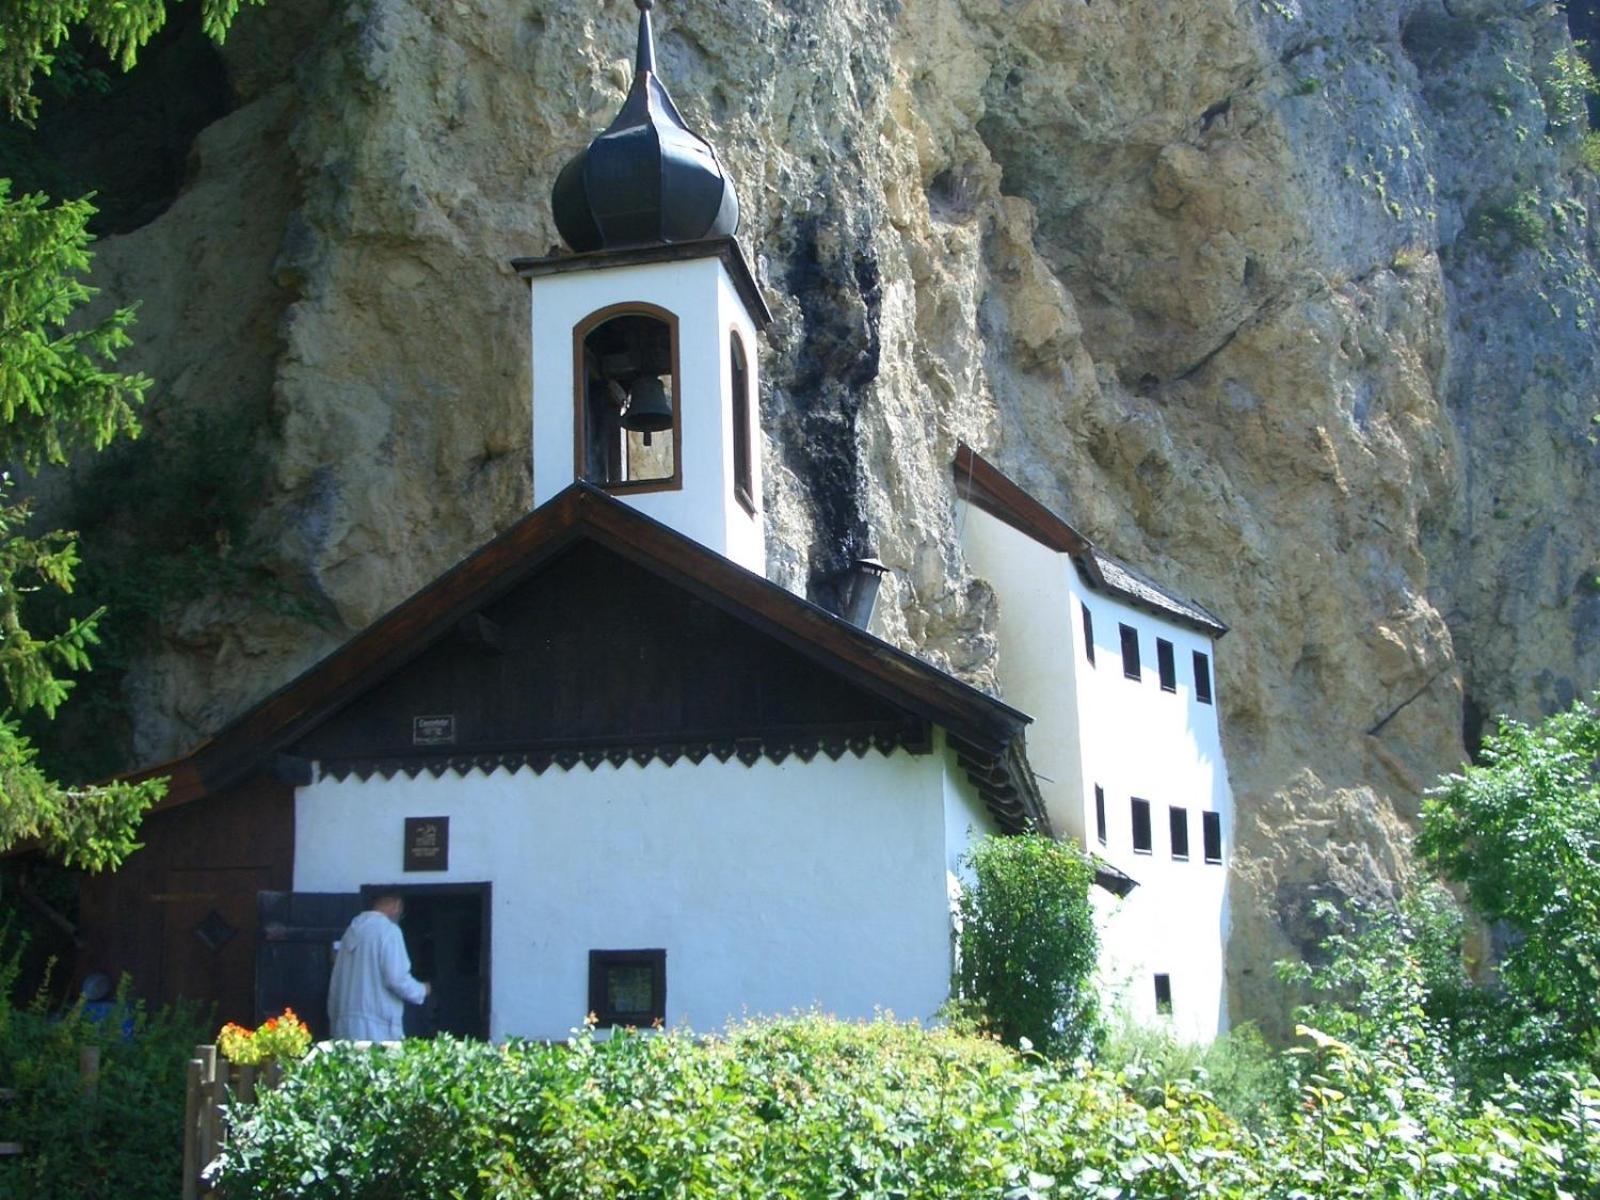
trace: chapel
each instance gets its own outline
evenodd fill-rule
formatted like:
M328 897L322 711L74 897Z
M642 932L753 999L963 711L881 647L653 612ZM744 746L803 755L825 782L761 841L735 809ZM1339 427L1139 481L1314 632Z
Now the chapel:
M1223 626L1213 615L1100 550L966 445L952 467L965 553L1000 596L1001 697L986 694L870 632L882 562L860 560L828 610L768 580L762 470L761 347L771 315L740 241L737 189L712 145L686 125L658 73L649 0L641 0L633 83L616 117L554 180L550 204L566 249L513 262L529 293L534 507L520 520L182 758L147 769L172 781L123 868L83 883L80 974L129 972L142 996L214 1000L221 1018L249 1022L292 1005L323 1035L332 943L375 891L401 891L414 974L433 983L434 998L407 1015L408 1033L561 1038L581 1023L715 1027L742 1015L816 1008L845 1017L934 1017L949 993L962 857L977 837L1030 831L1075 840L1097 859L1108 979L1135 1013L1204 1040L1225 1026L1226 854L1232 817L1211 670Z

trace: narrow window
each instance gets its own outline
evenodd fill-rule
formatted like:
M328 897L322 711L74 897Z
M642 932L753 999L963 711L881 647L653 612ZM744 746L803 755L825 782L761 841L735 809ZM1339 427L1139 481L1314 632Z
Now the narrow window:
M1086 604L1080 604L1083 634L1084 638L1086 659L1092 667L1095 663L1095 650L1092 614Z
M1205 811L1202 815L1203 829L1203 843L1204 861L1209 864L1221 864L1223 860L1222 833L1220 813Z
M644 304L627 304L599 310L574 329L576 476L605 488L622 491L657 490L681 486L677 318L667 310Z
M589 955L589 1011L593 1013L600 1028L619 1026L647 1027L665 1019L666 973L664 948L638 950L590 950Z
M1193 654L1193 661L1196 698L1201 703L1212 704L1212 691L1208 657L1205 653L1196 650Z
M1136 853L1151 854L1152 850L1151 806L1149 801L1137 798L1131 800L1133 848Z
M1106 845L1108 840L1107 829L1107 822L1104 791L1100 785L1094 785L1095 799L1096 829L1098 841L1102 845Z
M1170 975L1162 973L1154 975L1154 984L1157 1014L1170 1015L1173 1009Z
M733 485L736 500L753 517L756 512L753 491L751 429L752 402L748 364L739 334L735 332L730 335Z
M1186 808L1170 807L1169 814L1171 852L1174 860L1187 861L1189 857L1189 836Z
M1137 630L1123 623L1119 627L1122 657L1125 676L1138 681L1141 677L1141 669L1139 643Z
M1159 680L1161 689L1166 692L1176 692L1176 676L1174 647L1170 641L1158 638L1157 643Z

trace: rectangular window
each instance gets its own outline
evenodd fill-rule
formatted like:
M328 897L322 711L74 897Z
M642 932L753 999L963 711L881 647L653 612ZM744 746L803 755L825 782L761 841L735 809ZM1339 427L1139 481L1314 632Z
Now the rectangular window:
M1174 646L1169 640L1157 638L1158 670L1161 690L1168 692L1176 692L1176 676Z
M1091 666L1095 664L1095 649L1092 614L1086 605L1080 604L1083 634L1085 642L1085 652L1087 661Z
M1097 839L1101 845L1106 845L1108 839L1105 800L1103 788L1099 785L1094 786Z
M1193 660L1196 699L1201 703L1212 704L1212 691L1208 657L1204 652L1194 651Z
M1137 680L1141 678L1141 667L1138 635L1135 629L1122 623L1119 627L1124 673L1126 677Z
M600 1028L619 1026L648 1027L657 1022L665 1022L665 949L591 950L589 954L589 991L588 1006Z
M1133 797L1131 801L1133 841L1133 848L1136 853L1151 854L1152 850L1151 806L1149 801Z
M1222 832L1220 814L1215 812L1206 812L1202 814L1203 828L1203 841L1204 861L1209 864L1221 864L1223 859Z
M1169 818L1172 856L1174 860L1187 861L1189 857L1189 834L1187 820L1187 809L1179 807L1170 807Z
M753 489L751 430L752 402L749 371L741 340L736 331L730 334L731 387L734 491L736 500L753 517L756 512Z
M1170 1015L1173 1010L1173 1005L1170 976L1166 974L1154 974L1154 984L1157 1014Z

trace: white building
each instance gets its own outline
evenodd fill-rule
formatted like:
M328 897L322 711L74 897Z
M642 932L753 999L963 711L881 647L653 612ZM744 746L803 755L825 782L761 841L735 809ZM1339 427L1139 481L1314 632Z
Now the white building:
M1227 629L1200 604L1181 598L1096 548L964 444L955 463L963 544L972 571L990 582L999 598L1000 675L1005 697L1034 716L1027 749L1054 829L1131 878L1137 886L1119 900L1101 896L1102 969L1106 983L1134 1018L1147 1022L1164 1015L1187 1040L1206 1041L1227 1027L1223 962L1228 932L1227 859L1232 823L1231 797L1221 744L1215 692L1215 642Z

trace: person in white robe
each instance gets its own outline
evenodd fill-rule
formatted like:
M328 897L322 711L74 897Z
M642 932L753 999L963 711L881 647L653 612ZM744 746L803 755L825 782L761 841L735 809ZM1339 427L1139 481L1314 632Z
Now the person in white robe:
M333 968L328 1001L333 1039L356 1041L402 1041L404 1004L422 1004L430 992L430 985L412 978L410 958L398 923L404 915L404 898L393 894L373 896L371 908L354 918L339 941Z

